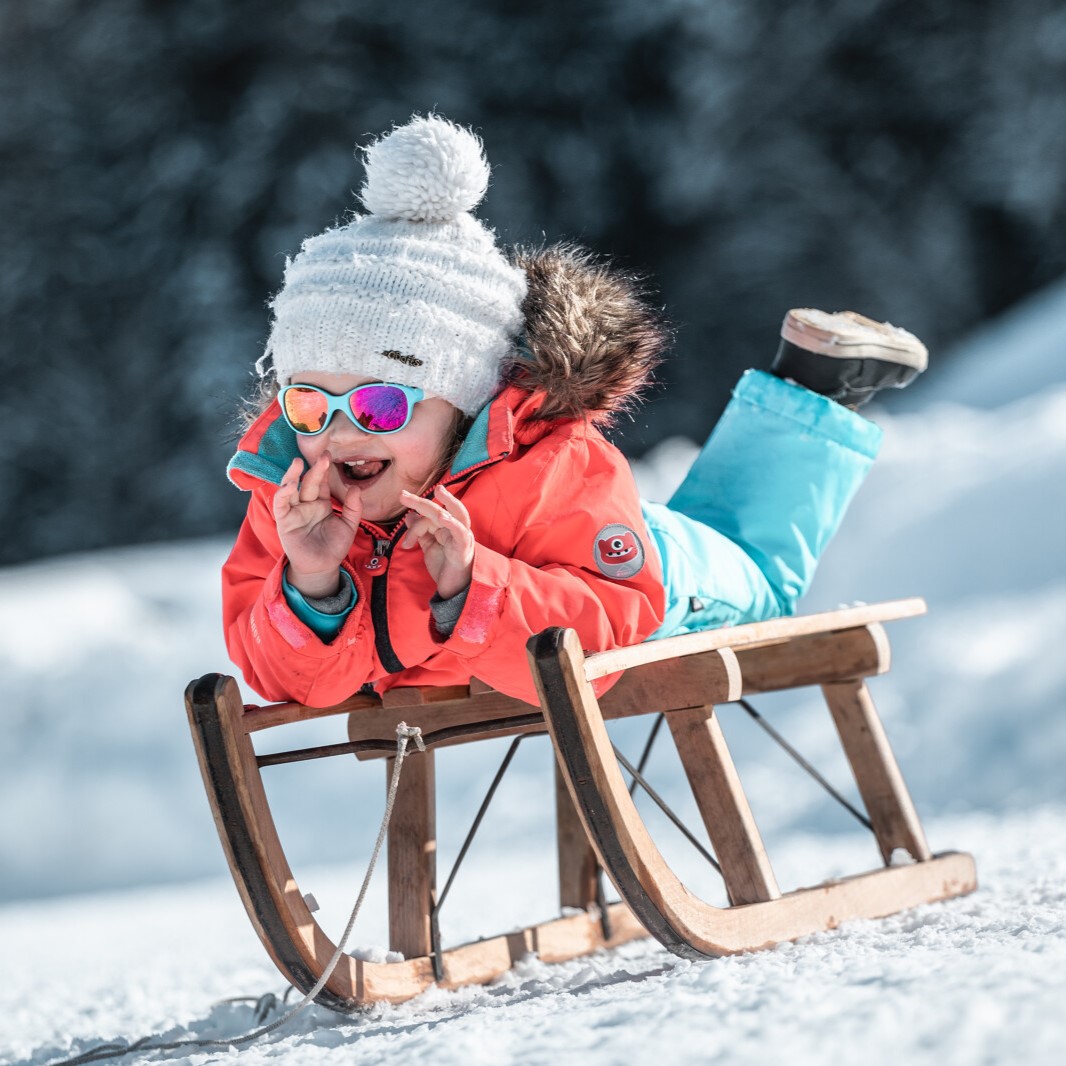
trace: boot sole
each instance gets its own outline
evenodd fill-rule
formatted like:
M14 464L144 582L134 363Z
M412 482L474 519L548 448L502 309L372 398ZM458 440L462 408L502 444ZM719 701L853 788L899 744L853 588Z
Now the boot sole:
M928 367L928 351L919 339L905 330L847 311L830 314L812 309L791 309L786 315L781 328L781 338L796 348L839 359L872 359L909 368L912 372L906 377L907 382Z

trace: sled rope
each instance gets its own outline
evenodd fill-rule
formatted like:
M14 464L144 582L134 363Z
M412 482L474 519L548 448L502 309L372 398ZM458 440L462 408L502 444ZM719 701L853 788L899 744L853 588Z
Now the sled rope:
M396 727L396 752L382 822L364 878L346 926L333 955L319 979L300 1001L279 1018L267 1025L237 1037L213 1039L192 1039L156 1044L147 1043L153 1038L147 1036L129 1045L109 1044L99 1046L75 1057L55 1062L49 1066L80 1066L85 1063L120 1057L137 1052L169 1051L184 1048L230 1048L250 1043L282 1027L310 1004L326 985L341 958L365 898L376 864L385 841L395 802L403 762L407 754L408 743L413 740L419 751L425 752L426 748L420 728L401 722ZM261 1018L271 1001L265 995L257 1001L256 1018Z
M665 717L661 712L655 720L636 768L614 747L616 758L631 777L629 792L632 797L637 787L642 788L660 809L709 863L721 874L721 867L714 858L647 782L643 774L659 729ZM815 781L836 801L867 829L873 832L872 822L849 801L753 707L748 700L741 698L736 701L753 720ZM602 893L602 868L597 867L598 889Z
M738 703L759 726L802 768L832 797L870 831L873 832L873 826L869 819L854 806L839 792L794 748L769 724L747 700L739 698Z
M711 866L721 875L722 870L720 865L714 857L701 843L677 815L647 781L642 774L623 754L616 746L612 745L617 760L630 775L635 783L639 785L666 816Z
M659 731L665 719L665 714L660 712L655 719L637 765L637 770L640 774L644 773ZM629 792L632 797L638 785L637 777L633 777L629 786Z

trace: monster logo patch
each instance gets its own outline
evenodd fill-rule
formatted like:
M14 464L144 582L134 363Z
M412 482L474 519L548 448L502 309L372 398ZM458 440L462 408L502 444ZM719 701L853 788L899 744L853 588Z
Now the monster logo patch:
M633 577L643 568L645 557L644 547L635 531L626 525L616 523L605 526L596 536L593 555L598 569L607 577L621 580Z

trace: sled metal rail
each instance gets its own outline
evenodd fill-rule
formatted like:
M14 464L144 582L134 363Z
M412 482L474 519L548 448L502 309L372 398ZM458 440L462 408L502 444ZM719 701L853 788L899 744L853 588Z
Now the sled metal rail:
M976 883L972 858L959 852L932 856L864 681L889 669L889 646L881 623L924 613L924 601L913 599L734 627L585 656L573 631L554 628L530 640L530 661L541 699L541 710L472 681L470 688L397 688L378 696L358 695L332 708L315 709L292 703L244 708L233 679L211 674L189 685L186 700L204 779L231 870L254 926L280 970L300 989L310 989L335 950L295 883L275 828L260 775L263 766L345 753L366 761L389 756L398 722L419 724L429 750L406 761L388 839L390 947L407 958L391 965L344 958L318 999L338 1011L376 1000L401 1001L437 982L446 987L489 981L530 951L555 962L651 933L679 956L704 957L764 947L858 917L875 917L971 891ZM554 744L560 905L578 912L516 932L443 951L433 921L437 907L434 748L481 739L548 731ZM852 767L886 866L869 873L782 895L717 720L716 706L754 693L820 685ZM712 907L690 893L667 866L635 808L607 737L605 720L662 711L666 719L726 884L730 907ZM348 741L293 751L255 752L252 735L286 724L346 714ZM601 911L598 867L606 869L624 901ZM622 671L621 679L597 699L592 683ZM907 865L888 865L901 848L915 861Z

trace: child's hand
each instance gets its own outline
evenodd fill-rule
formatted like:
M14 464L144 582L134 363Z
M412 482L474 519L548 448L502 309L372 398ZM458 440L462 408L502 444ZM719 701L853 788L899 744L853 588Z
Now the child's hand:
M284 476L273 500L273 513L279 537L289 562L287 578L290 584L305 596L319 598L335 594L340 588L339 567L351 548L361 517L361 498L358 491L349 491L340 514L334 513L328 481L328 475L332 459L326 451L301 478L302 459L295 459Z
M436 492L443 505L424 499L406 491L402 493L404 501L414 514L408 516L408 528L401 543L403 549L418 546L422 549L427 569L437 584L438 596L448 599L465 589L471 582L475 542L471 529L470 517L464 505L442 485Z

